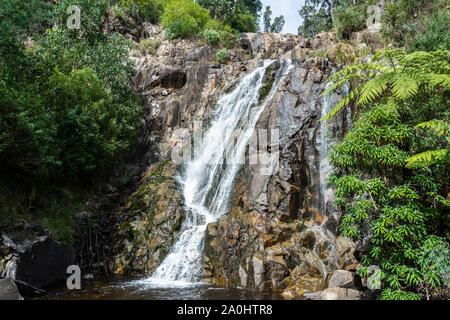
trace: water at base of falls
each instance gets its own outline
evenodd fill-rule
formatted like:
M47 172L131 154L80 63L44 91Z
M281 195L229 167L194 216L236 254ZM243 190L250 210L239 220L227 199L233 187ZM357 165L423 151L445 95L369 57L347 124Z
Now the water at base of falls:
M280 67L275 70L275 79L270 92L263 103L258 102L266 70L275 61L264 61L263 65L241 79L232 92L224 95L220 98L214 111L210 127L204 132L200 152L194 155L194 160L187 165L184 175L178 179L184 192L186 216L182 224L180 232L166 258L147 281L158 286L182 286L200 281L202 273L203 243L206 229L208 224L215 221L227 211L229 199L232 189L235 176L242 165L248 143L253 134L257 122L268 101L272 98L278 86L292 67L292 62L288 60L280 60Z

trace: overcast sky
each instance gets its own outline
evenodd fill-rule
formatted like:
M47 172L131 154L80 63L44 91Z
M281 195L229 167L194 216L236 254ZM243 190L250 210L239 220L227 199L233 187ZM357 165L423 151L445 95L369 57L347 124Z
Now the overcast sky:
M298 13L300 9L304 4L304 0L262 0L263 5L263 9L261 15L262 16L264 12L267 5L271 6L272 14L272 22L275 17L282 15L284 16L286 22L282 32L285 33L290 33L297 34L299 26L301 22L301 18Z

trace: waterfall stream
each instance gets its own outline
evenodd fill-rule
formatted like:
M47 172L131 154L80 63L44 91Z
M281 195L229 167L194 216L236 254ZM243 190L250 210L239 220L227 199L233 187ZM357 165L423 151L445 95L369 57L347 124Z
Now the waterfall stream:
M197 282L201 280L202 271L203 243L206 229L208 224L215 221L228 210L229 198L232 190L235 177L239 169L244 163L246 148L254 132L255 126L263 110L274 94L278 86L293 66L291 60L280 60L280 67L275 72L275 78L269 93L262 103L259 103L260 91L264 84L264 76L267 68L276 62L264 61L263 65L242 78L231 92L222 96L213 112L210 126L203 134L200 151L195 153L192 161L186 165L185 172L179 180L184 192L186 215L179 233L166 257L149 280L154 283L173 285Z

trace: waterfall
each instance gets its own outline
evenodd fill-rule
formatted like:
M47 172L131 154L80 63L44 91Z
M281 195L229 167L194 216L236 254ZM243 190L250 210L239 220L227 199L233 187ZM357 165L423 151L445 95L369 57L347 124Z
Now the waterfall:
M320 203L323 216L327 213L328 202L333 199L333 189L329 186L328 179L332 171L332 168L329 162L328 156L331 146L335 143L332 135L331 137L333 126L328 126L326 122L322 121L320 123L320 129L317 143L319 152L319 191ZM348 84L345 84L339 91L329 93L322 98L321 118L325 117L337 104L342 98L348 94ZM351 112L349 107L347 107L343 116L348 129L351 127ZM333 83L329 81L324 89L327 90Z
M234 179L239 169L244 163L246 148L248 143L254 132L255 126L268 101L272 98L278 86L292 67L292 62L288 60L281 60L279 69L275 70L275 79L269 93L262 103L259 103L260 97L260 90L264 83L264 76L267 68L275 63L274 61L264 61L263 65L242 78L231 92L222 96L213 112L210 126L204 133L200 148L200 152L196 152L192 161L186 165L185 172L179 179L184 195L186 208L186 216L183 222L179 233L166 257L161 264L155 271L149 281L156 283L172 285L196 282L201 280L203 251L203 242L207 225L215 221L228 210L229 199L233 186Z

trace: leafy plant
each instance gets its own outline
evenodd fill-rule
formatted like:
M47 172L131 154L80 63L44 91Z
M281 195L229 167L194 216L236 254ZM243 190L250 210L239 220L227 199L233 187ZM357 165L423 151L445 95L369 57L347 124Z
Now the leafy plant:
M392 98L396 100L403 100L412 98L418 94L420 90L432 90L440 88L449 90L450 86L450 76L449 51L425 52L418 51L410 54L401 49L387 49L378 52L372 58L371 62L351 66L344 69L331 76L328 81L334 82L324 94L326 94L348 82L355 86L358 82L362 82L363 84L353 89L345 98L341 100L331 112L325 116L323 120L328 120L334 116L345 106L352 102L361 105L376 101L379 98L384 94L388 93L392 94Z
M219 50L216 55L216 59L221 63L226 63L228 60L228 50L224 48L224 49Z
M210 29L205 29L201 34L201 35L205 40L208 44L213 45L217 45L220 41L220 34L216 30Z
M191 0L170 0L166 5L161 20L162 25L166 31L166 37L170 39L179 38L183 38L196 35L202 30L210 19L209 12L208 10L202 7Z
M356 121L341 143L333 147L329 157L334 170L330 180L335 189L335 204L344 214L339 228L343 234L358 241L369 241L369 249L361 259L364 267L358 271L365 277L368 266L377 265L381 268L382 290L379 299L392 299L407 300L435 297L445 297L448 292L448 273L450 262L447 256L450 221L449 216L450 203L446 198L450 179L448 149L448 96L450 67L448 51L406 53L399 49L388 49L375 54L371 63L350 66L330 77L334 84L330 90L350 83L353 89L324 119L332 119L344 105L353 104L360 108L355 110ZM442 248L442 255L431 248L435 245Z

